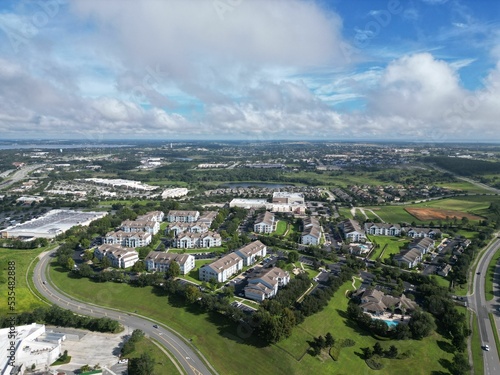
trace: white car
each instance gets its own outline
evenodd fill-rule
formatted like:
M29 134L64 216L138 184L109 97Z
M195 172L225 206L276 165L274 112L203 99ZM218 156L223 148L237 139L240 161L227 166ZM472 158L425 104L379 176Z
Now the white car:
M489 351L490 350L489 345L484 345L484 349L485 351Z

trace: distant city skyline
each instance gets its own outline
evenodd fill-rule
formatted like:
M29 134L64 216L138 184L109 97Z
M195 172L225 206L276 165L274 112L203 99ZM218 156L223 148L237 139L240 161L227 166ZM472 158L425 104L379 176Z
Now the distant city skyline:
M7 0L0 2L0 139L76 139L93 143L132 139L199 140L337 140L425 142L500 142L500 3L483 0L346 1L336 0L165 0L43 0L35 2Z

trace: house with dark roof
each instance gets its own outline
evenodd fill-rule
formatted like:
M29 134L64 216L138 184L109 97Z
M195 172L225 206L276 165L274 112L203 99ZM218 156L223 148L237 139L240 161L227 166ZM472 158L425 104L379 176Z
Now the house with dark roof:
M381 291L376 289L361 289L354 294L361 300L360 306L364 312L374 315L381 315L386 312L402 314L413 311L419 306L414 302L403 294L401 297L395 297L385 294Z

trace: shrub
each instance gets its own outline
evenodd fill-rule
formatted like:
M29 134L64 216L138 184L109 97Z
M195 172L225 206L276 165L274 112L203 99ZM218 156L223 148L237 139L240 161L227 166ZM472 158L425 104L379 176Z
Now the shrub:
M366 364L372 369L375 370L379 370L383 369L384 365L378 360L381 359L377 356L374 356L370 358L365 360Z

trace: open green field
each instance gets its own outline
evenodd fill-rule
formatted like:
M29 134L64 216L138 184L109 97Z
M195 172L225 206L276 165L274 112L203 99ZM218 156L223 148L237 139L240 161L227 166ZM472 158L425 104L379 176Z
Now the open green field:
M37 307L46 305L32 293L28 287L26 275L27 277L28 268L32 260L48 248L43 248L31 250L11 249L0 248L0 267L1 271L0 278L0 300L5 302L0 305L0 315L5 315L9 312L7 303L8 289L8 262L12 261L15 262L15 277L16 285L15 292L16 312L18 313L26 311L30 311ZM28 275L31 279L32 271L32 267Z
M168 356L158 346L153 343L151 339L143 338L139 343L135 345L135 350L131 353L124 357L129 359L141 357L140 356L145 353L149 353L152 357L155 363L154 372L155 375L164 375L179 374L179 371Z
M277 224L276 230L275 233L277 236L281 236L286 232L287 226L287 222L283 220L279 220Z
M368 207L371 209L378 215L387 223L399 223L403 222L410 223L414 222L417 224L423 224L428 223L417 219L417 218L409 214L404 208L409 206L397 205L399 206L382 206Z
M482 343L480 337L479 331L479 327L477 317L474 312L470 311L466 308L466 313L468 321L471 313L473 318L472 323L471 348L472 354L474 375L484 375L484 361L483 357L484 353L482 347L481 349Z
M467 192L473 194L479 194L490 193L492 192L479 186L477 186L469 182L460 180L462 181L460 181L455 182L437 183L435 185L443 188L447 188L453 190L462 190L463 192Z
M399 237L383 236L375 236L369 235L369 241L379 245L379 248L372 252L370 258L375 260L381 255L381 260L389 258L391 254L398 254L403 247L411 241Z
M345 314L348 300L343 296L352 283L348 281L336 294L327 307L317 314L308 318L295 330L291 337L276 345L261 347L252 344L253 340L252 334L244 330L238 329L217 314L206 313L194 305L186 306L184 302L174 297L168 297L159 290L150 287L138 288L126 284L104 283L96 283L87 279L72 279L57 266L51 265L50 276L56 285L79 299L127 311L137 310L140 315L147 316L176 330L190 340L211 362L220 374L228 375L253 374L358 374L391 374L398 375L412 369L412 374L429 374L435 371L445 371L439 360L450 361L453 355L440 349L449 345L441 336L435 334L420 341L407 340L390 342L398 347L400 352L410 350L412 354L410 358L403 360L383 360L385 367L382 371L371 371L359 356L361 347L371 346L377 341L372 336L362 331L347 321ZM329 358L315 358L306 353L308 346L306 341L317 335L323 335L327 332L331 332L335 338L353 338L356 342L355 347L343 349L339 361L335 362ZM383 342L384 348L390 344Z

